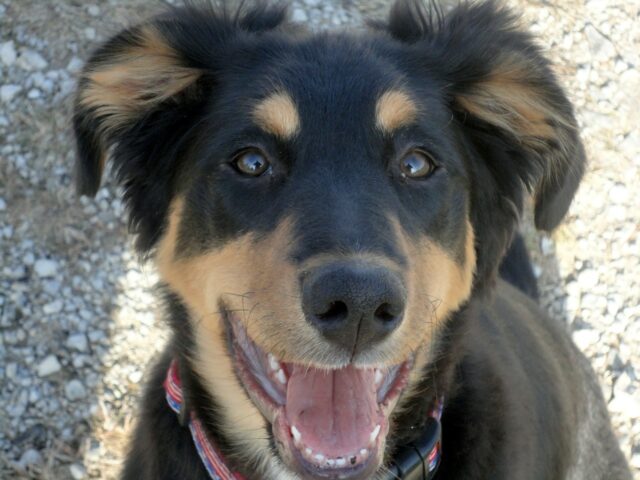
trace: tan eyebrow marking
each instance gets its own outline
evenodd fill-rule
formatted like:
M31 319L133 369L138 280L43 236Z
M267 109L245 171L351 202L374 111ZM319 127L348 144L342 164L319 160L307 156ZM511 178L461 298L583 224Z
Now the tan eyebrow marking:
M385 133L389 133L401 127L409 124L415 120L418 113L418 109L415 103L407 93L401 90L389 90L380 96L376 105L376 126Z
M295 135L300 129L300 120L297 108L293 100L289 94L285 92L278 92L269 96L257 104L253 112L254 119L262 129L283 139L289 139Z

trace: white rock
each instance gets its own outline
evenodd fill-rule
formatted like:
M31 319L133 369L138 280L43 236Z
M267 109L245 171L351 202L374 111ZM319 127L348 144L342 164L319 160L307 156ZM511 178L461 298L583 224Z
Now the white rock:
M42 92L41 94L40 90L33 88L35 89L32 89L28 92L27 97L30 99L36 99L41 97L42 96Z
M7 66L11 66L15 61L17 57L15 49L14 42L12 41L8 41L0 44L0 61Z
M87 7L87 9L88 13L94 17L100 15L100 8L96 5L91 5Z
M583 352L587 350L598 342L600 338L600 335L598 331L590 329L581 329L573 332L573 339L576 344Z
M70 348L80 352L86 352L88 348L88 343L86 335L82 333L70 335L67 341L66 345Z
M87 474L86 470L84 466L80 464L75 463L71 465L70 464L69 470L71 475L74 480L82 480L86 478Z
M27 49L22 51L17 61L18 66L25 70L29 71L33 71L42 70L47 67L48 63L41 54L33 50Z
M49 355L38 365L37 369L37 373L39 377L45 377L56 373L61 370L61 366L57 358L53 355Z
M78 400L86 397L86 390L83 384L79 380L75 379L68 382L65 386L65 393L67 398L72 401Z
M18 85L10 84L8 85L4 85L0 87L0 101L7 103L11 101L22 89L22 87Z
M81 69L84 63L79 57L75 56L71 58L71 59L67 65L67 70L73 73L79 72Z
M640 418L640 400L629 394L621 392L617 392L614 398L609 403L610 410L615 413L619 413L631 418Z
M628 193L628 189L624 185L620 184L616 184L611 188L609 190L609 197L612 202L618 204L623 204L627 201L629 196Z
M541 250L544 255L548 256L552 254L554 249L554 243L552 239L548 237L544 236L543 236L540 241Z
M96 37L96 33L95 29L91 27L87 27L84 31L85 37L90 40L94 40Z
M308 17L305 11L301 9L297 8L293 10L292 18L293 21L298 22L306 22L308 21Z
M50 277L54 276L57 272L58 266L57 262L49 259L40 259L35 262L34 269L37 275L42 278Z
M585 28L585 33L590 47L590 51L596 60L605 61L616 56L616 49L610 40L604 36L592 25L588 24Z
M6 210L6 203L4 199L0 197L0 211L2 211Z
M33 449L28 449L22 454L20 458L19 463L22 468L25 468L29 466L37 465L42 463L42 456L37 450Z
M591 269L585 269L579 273L578 278L578 282L583 290L593 288L598 284L599 279L597 270Z
M54 314L59 313L62 311L64 305L62 301L59 299L57 299L43 306L43 311L46 315L50 315Z

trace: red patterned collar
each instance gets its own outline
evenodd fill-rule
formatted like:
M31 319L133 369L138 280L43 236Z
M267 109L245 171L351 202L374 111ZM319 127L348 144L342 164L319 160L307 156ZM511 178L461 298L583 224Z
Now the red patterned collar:
M225 463L224 458L208 438L202 423L195 415L194 411L188 412L181 412L183 404L183 396L181 383L178 366L175 358L170 365L164 383L164 387L166 394L166 400L172 410L181 417L185 413L189 415L187 422L194 444L203 463L212 480L246 480L241 474L229 470Z
M429 480L434 477L440 462L441 452L441 429L440 422L443 406L443 401L441 397L429 413L429 421L421 437L415 442L401 448L395 455L389 468L389 478L402 479L425 478ZM169 406L181 419L185 419L190 431L194 444L203 463L212 480L247 480L241 474L231 471L226 465L223 456L209 439L202 424L193 411L189 412L182 412L184 401L177 360L172 359L163 385L166 393L166 399Z

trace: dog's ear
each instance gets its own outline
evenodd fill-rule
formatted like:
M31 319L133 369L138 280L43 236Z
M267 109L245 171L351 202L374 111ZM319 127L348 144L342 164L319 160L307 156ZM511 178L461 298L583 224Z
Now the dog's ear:
M224 8L216 9L212 6L176 8L143 24L125 30L105 43L89 60L81 76L75 104L74 125L79 156L76 169L77 187L80 194L94 195L99 187L102 173L111 147L118 144L124 135L133 130L141 120L147 119L160 109L171 111L171 107L178 108L195 97L200 79L216 74L217 63L229 42L242 34L259 32L276 28L286 19L285 7L260 4L252 9L231 12ZM118 158L113 158L119 170Z
M495 1L464 3L445 14L432 3L428 5L416 0L400 0L393 6L387 30L394 38L408 45L414 64L420 65L424 73L440 81L461 131L471 150L471 155L482 159L477 177L481 181L474 188L485 192L471 192L478 197L472 203L472 209L483 209L474 214L495 227L497 220L507 227L500 241L491 240L497 256L502 254L510 241L517 218L523 206L523 195L527 189L535 198L535 222L538 229L552 230L561 221L569 207L585 168L584 151L578 134L571 104L556 80L546 60L530 35L519 27L517 18L507 9ZM491 258L490 263L497 264L497 258Z
M258 42L261 34L285 25L287 13L285 6L261 3L251 8L240 7L236 12L212 4L175 8L147 22L125 30L108 41L92 56L81 75L75 104L74 126L77 148L76 178L78 193L96 195L107 159L113 164L117 180L123 187L133 230L139 234L138 247L145 251L153 244L172 194L183 152L193 129L207 105L232 54L233 46L252 41Z

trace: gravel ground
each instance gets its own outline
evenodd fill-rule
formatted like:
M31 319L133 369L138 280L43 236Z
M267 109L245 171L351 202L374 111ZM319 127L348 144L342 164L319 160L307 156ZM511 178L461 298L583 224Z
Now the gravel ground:
M77 199L72 191L71 167L74 156L70 133L70 98L78 71L91 49L120 28L157 10L163 3L138 0L105 0L92 4L75 0L0 0L0 478L82 479L115 477L148 361L163 346L167 333L158 318L153 288L157 276L150 265L141 265L128 240L117 188L109 180L96 199ZM591 165L566 223L552 236L539 236L525 226L541 284L544 306L571 329L576 343L590 358L600 378L623 450L640 480L640 248L639 237L640 210L635 191L640 183L640 133L632 116L640 110L640 4L611 0L575 1L513 0L558 66L556 70L575 103ZM321 26L359 24L363 13L380 12L381 1L353 0L306 0L294 3L293 18Z

